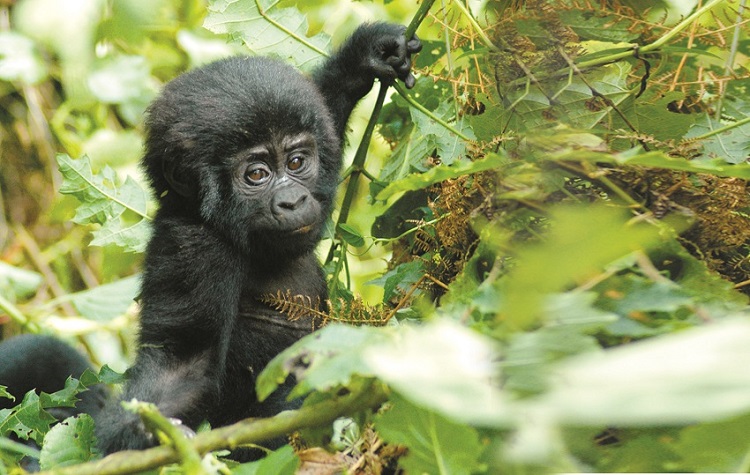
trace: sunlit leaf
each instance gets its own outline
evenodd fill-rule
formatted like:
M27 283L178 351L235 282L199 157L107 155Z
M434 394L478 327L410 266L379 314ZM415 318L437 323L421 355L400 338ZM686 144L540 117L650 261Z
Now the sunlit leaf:
M77 208L74 222L82 224L97 223L103 226L94 233L93 245L115 244L130 252L142 252L145 248L149 231L148 217L146 213L147 199L146 192L129 175L122 184L113 169L106 167L98 174L93 173L89 159L85 157L76 160L64 154L58 154L57 159L64 181L59 191L64 194L70 194L76 197L82 204ZM125 220L124 214L127 210L136 215L135 221Z
M209 13L203 26L214 33L230 35L235 41L242 41L255 54L271 54L282 57L302 69L308 69L330 50L330 37L323 32L308 38L308 25L306 17L295 8L278 8L274 0L212 0L209 4Z
M499 368L495 363L497 358L496 349L491 341L476 333L446 319L442 319L427 325L415 327L401 327L399 334L395 339L384 341L365 350L365 358L373 373L404 397L423 407L429 408L454 420L477 425L499 427L507 422L508 414L504 396L497 385L492 383L499 377Z
M714 324L613 349L595 356L582 356L564 365L554 379L556 383L550 393L541 399L546 407L555 412L557 418L565 423L582 425L653 426L672 424L686 424L729 417L750 411L750 375L745 370L750 364L750 323L741 318Z
M384 189L378 193L376 198L380 200L386 200L395 194L404 191L419 190L439 182L470 174L493 169L504 163L507 159L500 154L490 153L486 157L472 162L468 161L460 161L451 166L447 165L440 165L435 167L424 173L417 173L409 175L402 179L391 183Z
M37 83L45 78L47 74L47 69L45 64L37 51L33 42L29 38L17 33L4 31L0 33L0 79L7 81L18 81L25 84L33 84Z

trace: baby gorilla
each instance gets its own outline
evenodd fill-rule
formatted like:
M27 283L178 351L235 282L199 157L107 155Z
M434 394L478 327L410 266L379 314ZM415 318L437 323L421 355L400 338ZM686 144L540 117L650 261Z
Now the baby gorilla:
M348 119L356 103L371 89L375 78L388 83L400 78L410 88L414 83L409 56L422 48L417 37L406 39L402 26L380 23L362 25L309 79L280 61L258 57L238 57L222 60L187 73L169 83L147 112L144 166L160 205L147 251L141 292L140 347L121 400L135 399L155 403L163 414L195 429L203 420L218 428L247 417L269 416L296 405L286 400L292 380L262 403L256 399L255 378L273 357L311 330L310 322L293 322L260 301L261 296L280 292L326 300L326 280L314 253L331 211L341 164L342 144ZM103 453L153 446L138 417L123 410L118 399L113 401L97 417L97 436Z

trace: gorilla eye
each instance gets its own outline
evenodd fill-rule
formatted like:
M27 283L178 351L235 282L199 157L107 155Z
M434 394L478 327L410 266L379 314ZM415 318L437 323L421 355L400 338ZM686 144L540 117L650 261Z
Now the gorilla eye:
M304 159L300 156L293 156L287 163L287 168L291 171L295 171L301 168L304 162Z
M249 184L254 185L258 185L262 184L267 181L270 176L270 172L266 168L262 167L255 167L247 170L245 174L245 179Z

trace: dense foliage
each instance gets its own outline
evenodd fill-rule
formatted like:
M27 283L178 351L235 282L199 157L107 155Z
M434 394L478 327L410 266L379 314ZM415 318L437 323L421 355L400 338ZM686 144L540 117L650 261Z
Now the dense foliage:
M377 473L397 467L414 474L503 473L507 471L747 471L750 467L750 375L750 324L747 313L750 266L750 116L750 13L744 0L671 1L503 0L479 2L306 2L258 0L21 0L2 3L0 42L0 187L3 212L0 224L0 319L4 337L23 332L54 333L85 350L103 371L86 375L56 394L26 395L14 409L0 410L0 473L15 472L22 457L39 458L42 470L71 466L61 473L131 473L177 463L161 470L171 473L293 473L301 466L323 472ZM189 441L148 405L131 406L160 430L166 445L135 456L116 454L104 465L92 447L92 420L85 415L57 425L46 409L70 404L77 392L98 381L114 383L131 358L137 321L137 275L153 209L138 172L142 112L164 82L190 67L230 54L275 54L306 70L361 21L380 19L411 23L426 46L416 60L417 86L411 92L400 86L384 103L376 93L359 108L338 210L320 252L330 279L331 311L293 295L269 295L267 300L292 318L313 313L322 328L280 355L262 374L257 391L267 396L290 372L302 379L294 394L307 397L305 406L267 421L205 431ZM293 431L290 445L255 463L235 466L221 459L222 448ZM11 438L40 443L41 451Z

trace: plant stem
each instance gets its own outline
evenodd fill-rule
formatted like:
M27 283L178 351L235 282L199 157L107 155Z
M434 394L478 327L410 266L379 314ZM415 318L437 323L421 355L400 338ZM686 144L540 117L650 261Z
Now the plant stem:
M248 419L229 426L223 427L198 435L194 439L186 441L200 454L225 449L232 449L244 444L255 443L282 436L299 429L322 427L343 416L377 406L387 399L386 391L379 385L372 383L353 393L308 406L297 410L285 411L271 418L259 419ZM113 454L101 460L73 466L57 468L53 471L40 472L41 475L121 475L141 472L179 461L180 457L174 447L161 446L142 451L125 451Z
M609 64L633 56L633 52L637 47L639 52L643 54L656 51L672 40L692 23L709 10L726 1L727 0L712 0L687 17L681 22L670 30L662 37L650 44L640 47L634 44L631 49L612 54L587 61L576 63L580 69L584 69ZM536 79L559 77L564 76L569 74L569 68L566 68L547 74L540 73L536 75ZM507 83L507 87L517 86L525 83L528 79L524 77Z
M692 140L703 140L722 133L735 128L739 127L748 123L750 123L750 116L743 119L729 124L696 137L693 137Z
M387 90L391 83L381 82L379 93L376 102L362 138L355 154L348 179L347 185L341 208L334 233L339 225L347 222L351 208L358 186L359 177L363 174L364 166L367 156L367 151L376 125L385 100ZM408 40L414 35L418 27L427 15L435 0L424 0L417 12L405 31L405 36ZM332 261L337 244L334 240L325 262L327 263ZM397 84L395 89L399 90Z

